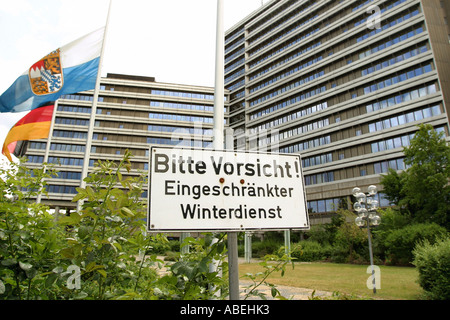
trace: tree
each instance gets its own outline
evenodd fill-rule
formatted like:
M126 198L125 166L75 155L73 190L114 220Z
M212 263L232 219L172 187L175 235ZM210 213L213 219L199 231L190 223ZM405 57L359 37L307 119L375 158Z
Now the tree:
M450 173L449 160L450 162L450 148L443 137L443 133L437 133L431 125L425 125L421 124L409 147L404 148L405 159L405 163L408 168L400 174L391 169L388 174L383 177L381 182L384 187L384 191L388 199L400 207L400 210L408 211L412 215L413 221L422 223L434 222L449 228L448 213L450 209L449 199L450 189L449 183Z

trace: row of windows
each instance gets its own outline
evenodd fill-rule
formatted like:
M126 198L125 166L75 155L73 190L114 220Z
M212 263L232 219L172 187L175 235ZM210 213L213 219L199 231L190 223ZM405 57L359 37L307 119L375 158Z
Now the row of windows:
M436 86L437 85L434 84L430 85L424 86L414 90L408 91L374 103L366 105L367 113L373 112L399 104L413 100L433 94L437 92Z
M404 162L404 158L397 159L389 160L387 161L377 162L373 164L373 169L375 174L387 173L388 169L401 170L405 170L406 167ZM310 175L305 175L304 180L305 178L305 185L307 186L319 184L332 182L336 181L335 178L335 171L326 172ZM360 169L360 176L367 176L367 169L364 167Z
M244 33L245 29L244 25L237 30L233 32L234 33L226 37L225 44L227 44L231 42L231 41Z
M186 139L184 140L180 139L158 138L153 137L149 137L148 136L147 141L148 144L169 145L184 147L209 148L213 142L194 140Z
M411 50L403 54L397 55L399 56L384 61L361 71L362 76L366 76L372 73L383 69L393 65L400 62L404 61L422 53L426 53L428 49L426 45L419 48Z
M396 159L385 161L374 163L374 172L377 174L388 173L389 169L398 170L405 170L407 167L405 163L404 162L404 158L400 158Z
M260 97L256 100L250 101L250 106L253 106L257 104L265 101L291 90L300 86L316 79L324 75L325 73L323 70L303 78L272 91L265 95ZM262 84L253 88L252 90L255 91L259 90L271 84L273 79L270 79L269 81Z
M372 92L376 92L377 91L396 84L422 75L433 71L431 64L430 63L426 65L406 72L401 74L373 84L364 88L364 94L368 94Z
M416 10L412 12L398 18L398 19L390 21L385 24L380 27L382 28L377 28L368 33L367 33L362 36L357 38L357 43L358 43L367 39L375 35L384 31L389 28L394 26L415 16L419 14L419 10Z
M245 69L243 66L242 68L236 71L232 74L230 76L226 77L224 83L227 84L237 78L244 74L245 74Z
M387 139L375 142L371 144L371 149L372 153L380 152L388 150L410 146L410 142L414 137L414 133L408 135L404 135L400 137L390 138L392 139ZM445 131L444 127L438 127L440 128L435 128L435 131L439 133L441 132L445 132Z
M83 139L83 140L87 139L87 133L85 132L70 131L54 130L53 133L53 137L77 139Z
M308 213L335 213L339 208L346 209L349 207L345 198L334 198L330 199L309 201L307 203ZM391 205L389 201L386 197L384 193L376 193L375 198L378 202L380 207L388 207Z
M81 172L75 172L59 171L57 176L53 178L59 179L72 180L80 180L81 178Z
M303 41L305 38L309 37L319 31L320 31L320 27L308 33L298 37L293 40L285 45L281 47L280 47L276 50L272 51L266 55L265 55L254 61L250 64L250 69L267 60L280 53L281 53L290 48L296 44ZM304 52L309 51L308 48L312 48L320 44L320 41L319 44L314 45L303 50L301 51Z
M249 45L257 41L273 31L277 29L281 26L287 23L296 17L300 15L314 5L314 3L312 3L307 6L304 7L299 10L297 9L293 15L292 13L287 17L283 15L283 19L278 21L278 22L273 24L262 32L260 32L257 36L250 39L249 40ZM317 18L318 14L313 17L303 22L292 28L286 33L284 33L277 37L277 40L297 29L316 18Z
M74 126L89 126L89 120L85 119L77 119L65 118L61 118L57 117L55 120L55 124L69 125Z
M396 116L372 123L369 124L369 132L375 132L405 124L413 122L422 120L428 118L442 114L441 113L441 108L439 104L434 106L421 109Z
M90 107L74 106L58 104L57 111L64 112L69 112L84 113L89 114L91 113L91 109Z
M228 90L233 91L239 88L244 86L245 84L245 79L242 79L242 80L238 82L233 84L234 85L228 86L225 88ZM233 96L233 99L238 98L235 96Z
M93 101L93 97L92 95L76 94L72 94L68 95L63 95L60 97L61 99L74 100L84 101L88 101L92 102ZM99 100L100 102L100 99Z
M225 55L232 51L235 48L239 46L245 42L245 37L243 37L236 42L231 45L226 47L225 51Z
M83 166L84 160L84 159L71 158L59 157L49 157L48 159L48 163L53 164L57 164L69 166ZM43 158L41 162L42 164L43 160Z
M323 172L325 173L321 173L312 175L307 175L304 177L306 186L318 184L331 182L335 181L334 172Z
M309 98L320 94L326 91L326 86L322 86L305 93L304 93L282 101L270 107L265 109L265 115L269 110L269 113L273 111L279 110L296 103ZM257 99L254 103L259 103ZM259 115L259 111L258 113L254 113L258 115Z
M329 135L313 139L306 141L297 143L286 147L280 148L280 153L297 153L308 149L317 147L329 144L331 143L331 137L332 136Z
M85 152L86 149L85 146L79 145L61 144L56 144L52 143L50 147L50 150L55 151L74 152Z
M256 127L249 129L251 133L255 133L264 130L266 130L272 127L280 125L280 124L292 121L320 111L328 108L327 102L323 102L325 103L320 103L289 114L279 118L264 123ZM269 108L255 113L250 116L250 120L253 120L266 114L274 111L274 106Z
M29 145L29 149L38 150L45 150L47 145L47 143L43 142L38 142L30 141Z
M237 57L238 56L242 55L245 51L245 47L242 47L241 49L235 52L231 55L225 58L225 64L226 64L230 61Z
M197 99L210 100L214 100L214 94L208 94L198 93L186 92L178 91L162 90L152 89L151 94L156 95L161 95L175 97L186 98Z
M308 201L307 203L308 213L332 213L336 212L339 208L347 209L347 206L345 198L333 198L329 199L320 200L312 201Z
M305 168L318 165L329 163L333 161L332 153L326 153L328 154L324 154L316 156L306 158L302 159L302 167Z
M371 149L372 153L382 152L382 151L394 149L404 147L406 147L410 145L410 140L414 138L414 133L411 134L384 140L378 141L371 144Z
M241 59L235 62L231 65L227 67L226 66L225 73L227 73L232 70L245 63L245 58L241 58Z
M258 46L258 48L254 50L253 50L249 53L249 57L250 57L263 50L286 36L290 34L294 31L309 23L314 20L319 16L315 15L309 19L299 24L298 24L291 28L284 31L276 36L277 37L272 37L262 45ZM320 30L320 28L317 28L311 32L304 35L299 38L300 40L294 41L291 45L298 42L299 41ZM250 45L255 41L249 41Z
M200 111L213 112L214 110L214 106L210 105L205 105L189 104L181 103L169 102L151 101L149 106L155 107L159 107L177 109L189 110Z
M74 186L70 186L52 185L46 185L47 192L51 193L70 194L76 194L78 193L76 189L78 187Z
M361 60L369 56L399 43L406 40L411 38L423 32L424 32L424 28L421 26L417 28L394 38L390 40L382 42L381 44L374 47L370 49L366 50L359 54L359 59Z
M214 118L210 117L192 116L190 115L172 114L158 113L149 113L149 119L164 120L184 121L191 122L213 123L213 119Z
M254 74L250 76L251 81L252 80L265 74L269 72L274 69L276 69L285 64L305 53L311 51L323 43L320 41L318 42L317 42L312 45L302 49L296 50L294 53L287 57L281 60L269 65L263 69ZM265 59L261 61L257 61L250 64L250 68L251 68L257 65L265 60Z
M265 138L259 140L259 146L263 146L269 144L286 139L293 136L299 135L305 133L325 127L329 125L329 118L320 120L303 125L284 131L278 134L273 134L269 137Z
M171 133L176 132L182 134L186 133L190 134L205 135L213 136L213 130L211 129L194 128L174 127L170 126L152 125L148 125L148 131L161 132L166 132Z

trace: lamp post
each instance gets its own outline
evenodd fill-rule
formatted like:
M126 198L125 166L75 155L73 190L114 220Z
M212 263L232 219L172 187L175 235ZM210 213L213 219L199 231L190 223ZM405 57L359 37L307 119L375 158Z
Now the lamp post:
M355 220L356 225L361 228L367 227L368 233L368 237L370 260L371 265L372 269L372 273L373 293L376 294L375 273L373 259L371 236L370 227L373 226L377 226L381 223L381 218L377 214L378 202L375 198L377 191L376 186L372 185L368 187L367 194L363 193L360 188L356 187L352 190L353 195L356 199L353 208L358 214L358 216Z

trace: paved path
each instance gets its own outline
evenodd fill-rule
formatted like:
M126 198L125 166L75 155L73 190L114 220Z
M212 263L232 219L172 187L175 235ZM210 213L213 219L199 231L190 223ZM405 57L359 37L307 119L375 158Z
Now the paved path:
M280 285L276 285L276 289L278 289L283 297L287 299L294 300L308 300L311 298L314 291L313 289L300 288ZM254 287L247 288L252 284L252 281L240 279L240 294L242 301L245 296L247 292ZM264 293L267 300L273 300L270 287L261 285L258 289L259 293ZM315 291L314 295L317 297L323 297L330 296L333 294L331 292L319 291ZM250 297L246 300L262 300L262 298L258 297ZM168 271L164 267L158 270L158 271L163 274ZM239 258L239 264L245 263L244 258ZM158 257L162 260L164 260L164 257ZM254 258L252 262L257 262Z
M312 296L314 290L310 289L301 288L285 286L279 285L275 285L276 289L280 291L281 295L285 298L291 300L309 300ZM251 281L240 280L240 295L242 299L245 295L245 292L250 290L253 288L247 289L245 288L252 284ZM272 297L270 288L266 286L260 286L257 290L261 293L265 293L267 300L275 300ZM333 295L329 292L320 291L316 291L313 296L322 297L330 296ZM262 298L256 297L250 297L246 300L259 300Z

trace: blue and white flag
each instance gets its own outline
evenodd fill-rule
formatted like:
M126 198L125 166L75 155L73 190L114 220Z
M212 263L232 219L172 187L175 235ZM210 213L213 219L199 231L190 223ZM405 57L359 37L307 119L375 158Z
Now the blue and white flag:
M56 101L60 96L95 89L100 59L105 32L105 28L103 27L79 39L52 52L34 64L19 77L0 97L0 113L14 113L28 111L35 109L52 101Z

